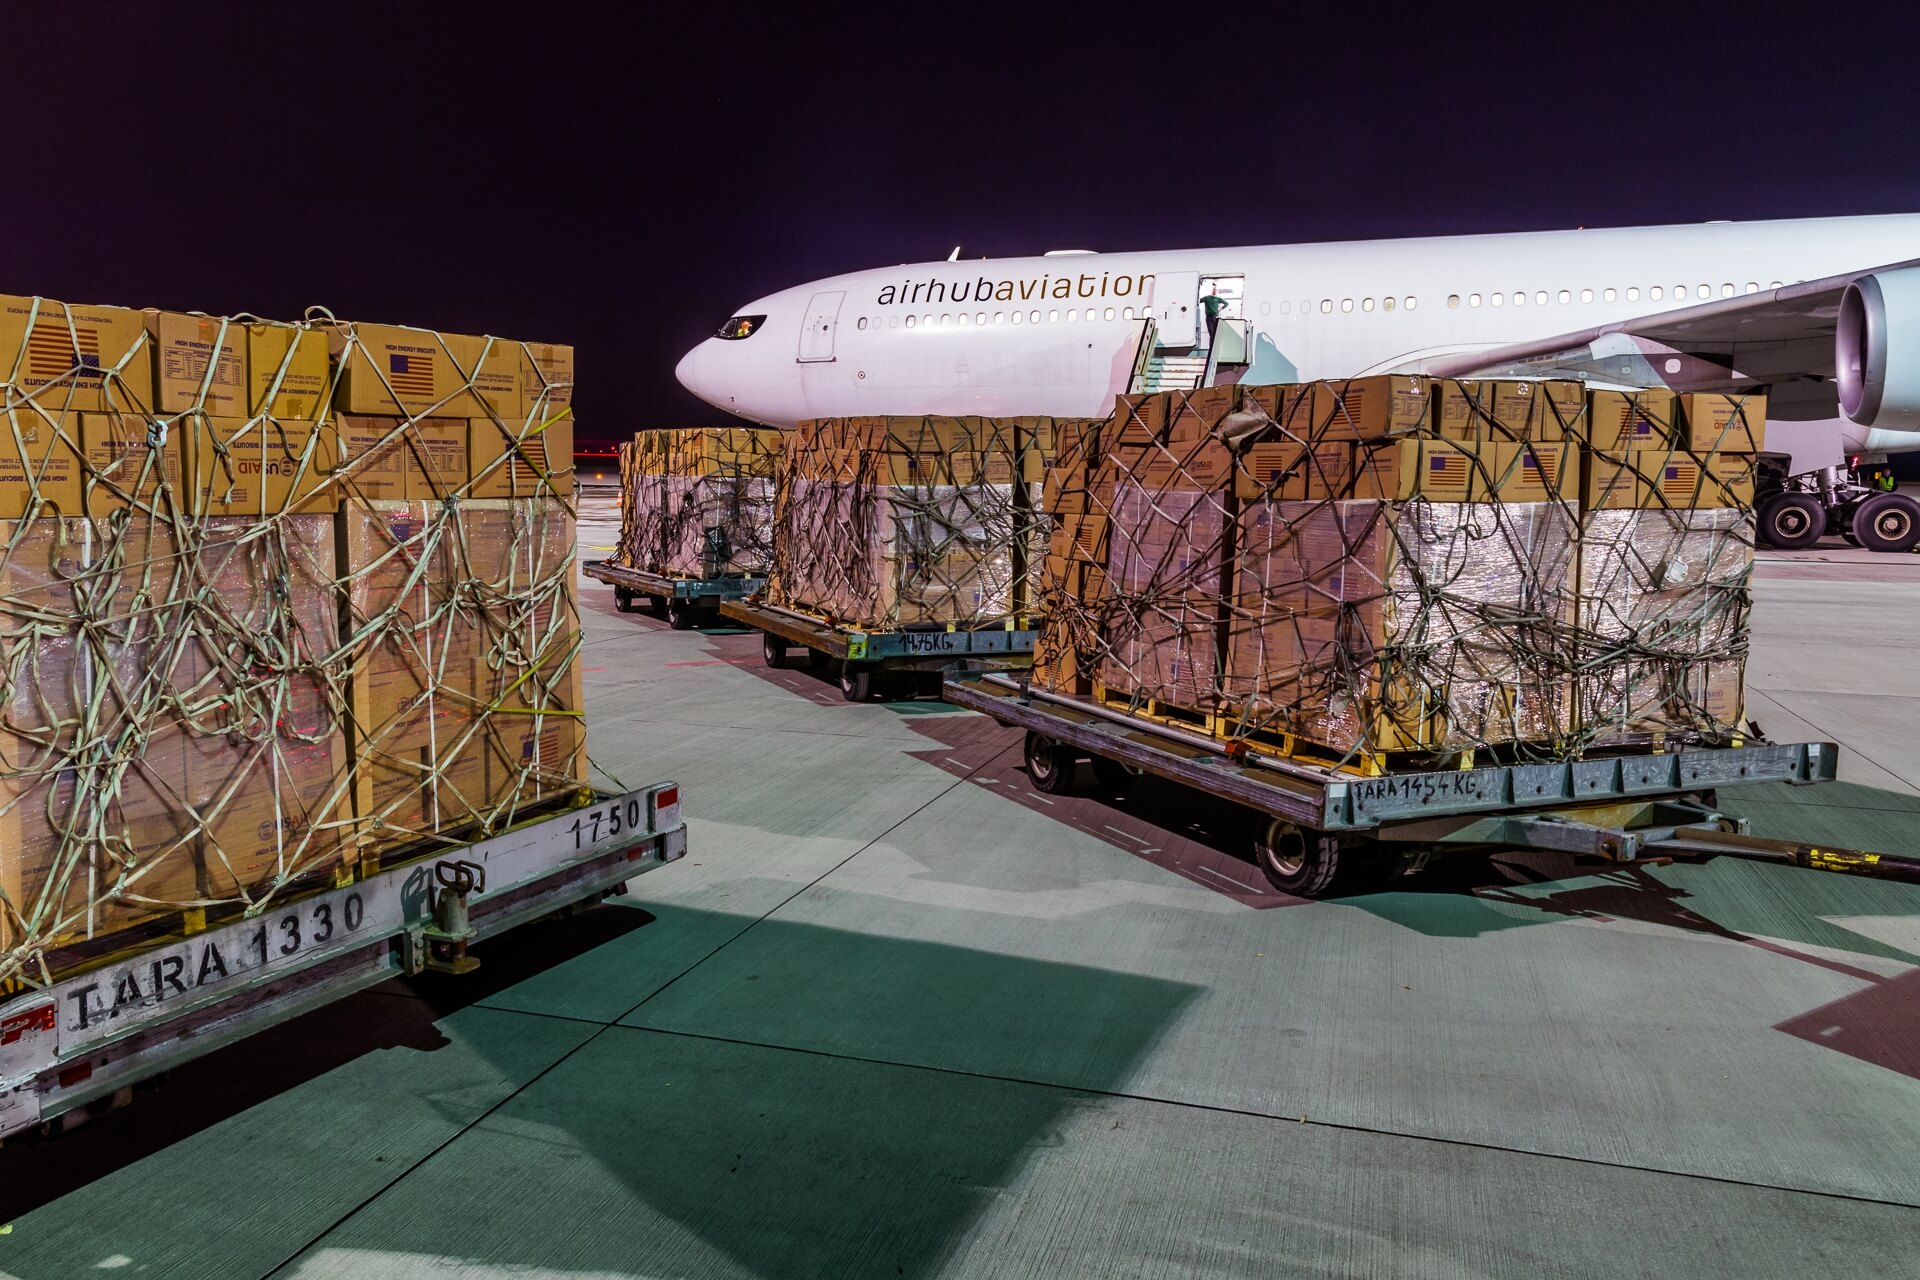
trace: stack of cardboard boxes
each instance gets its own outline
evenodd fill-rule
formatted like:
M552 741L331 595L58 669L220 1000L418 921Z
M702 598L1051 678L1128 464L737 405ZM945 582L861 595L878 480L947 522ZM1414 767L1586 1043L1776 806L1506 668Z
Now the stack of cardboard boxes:
M1642 393L1625 401L1566 382L1459 382L1397 376L1283 387L1225 387L1120 399L1095 448L1056 466L1043 500L1055 534L1045 584L1051 612L1036 652L1036 682L1053 690L1205 724L1228 737L1296 738L1342 753L1450 750L1523 742L1562 752L1671 732L1721 737L1736 731L1750 543L1751 453L1760 446L1764 406L1758 399Z
M0 297L0 778L0 977L189 909L231 909L434 835L481 828L585 775L571 563L571 350L363 325L313 327Z
M1026 616L1032 609L1034 574L1045 554L1044 529L1036 514L1046 459L1054 447L1054 419L925 418L835 418L802 423L784 440L776 488L773 571L766 594L775 604L877 631L919 625L989 626Z
M614 563L648 573L677 577L710 579L730 575L762 576L771 568L775 464L782 436L775 430L698 428L642 431L621 449L622 529Z

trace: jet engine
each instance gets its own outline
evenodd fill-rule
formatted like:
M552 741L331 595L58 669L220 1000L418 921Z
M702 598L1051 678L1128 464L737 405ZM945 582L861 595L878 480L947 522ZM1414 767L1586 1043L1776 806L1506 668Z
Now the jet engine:
M1835 366L1839 405L1850 421L1863 426L1910 430L1920 429L1920 267L1899 269L1862 277L1848 285L1842 298L1836 330Z

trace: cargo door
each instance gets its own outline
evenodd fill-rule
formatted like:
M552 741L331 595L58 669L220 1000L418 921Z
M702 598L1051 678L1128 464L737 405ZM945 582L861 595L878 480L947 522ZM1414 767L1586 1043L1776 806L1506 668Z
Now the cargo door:
M825 362L834 360L835 335L838 314L845 296L844 290L814 294L808 306L805 325L800 335L797 360L801 362Z
M1199 329L1197 316L1199 275L1196 271L1159 273L1154 278L1151 312L1157 328L1157 346L1163 348L1189 348L1197 344Z

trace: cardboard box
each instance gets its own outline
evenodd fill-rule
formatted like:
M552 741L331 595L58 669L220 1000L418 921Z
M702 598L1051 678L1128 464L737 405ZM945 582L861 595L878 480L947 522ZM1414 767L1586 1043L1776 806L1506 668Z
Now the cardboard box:
M184 445L179 430L155 431L147 417L118 413L91 413L80 415L79 438L88 476L84 485L86 515L104 515L133 505L152 510L159 508L162 485L184 502L187 493L182 487Z
M37 402L16 406L0 416L0 519L11 520L41 516L81 514L84 500L81 455L81 413L62 414L43 410Z
M1669 390L1658 388L1631 392L1599 391L1590 392L1584 437L1589 447L1607 452L1669 444L1676 439L1677 397Z
M1368 500L1406 501L1418 497L1434 502L1471 502L1489 496L1487 469L1477 445L1453 441L1413 438L1360 447L1355 456L1353 483L1335 497Z
M574 490L573 440L574 421L570 413L549 420L543 429L537 424L521 428L489 418L469 419L469 461L473 479L467 495L485 499L528 497L544 492L570 497Z
M1595 450L1582 451L1584 461L1581 506L1583 511L1642 508L1649 504L1651 490L1640 469L1637 454L1614 455Z
M248 414L313 421L326 416L331 390L331 373L326 332L284 324L256 323L247 325Z
M30 399L46 413L117 410L141 412L154 405L153 370L145 319L141 312L122 308L61 303L49 299L0 295L0 371L18 372L10 386L0 385L0 408Z
M1684 426L1686 447L1697 455L1718 452L1749 454L1764 451L1765 444L1766 396L1758 394L1733 395L1697 393L1679 397L1680 419Z
M1278 500L1305 497L1307 446L1289 439L1264 439L1245 446L1236 457L1235 486L1237 496L1244 500L1268 497Z
M1704 461L1692 455L1673 451L1653 450L1631 455L1648 478L1650 497L1647 504L1683 508L1752 507L1754 493L1753 459L1743 454L1710 453Z
M329 349L340 369L335 408L347 414L417 417L428 414L447 418L490 416L521 420L524 412L519 382L521 354L513 343L401 326L353 324L329 332Z
M216 416L246 418L249 414L251 396L248 372L248 331L245 325L222 317L149 310L144 315L155 358L156 411L171 415L195 409Z
M1382 375L1313 384L1313 437L1317 439L1371 439L1384 436L1419 436L1432 434L1434 424L1433 393L1434 379L1421 375Z
M1587 400L1582 384L1568 381L1446 380L1439 383L1438 434L1449 440L1509 442L1528 441L1552 442L1579 435Z
M189 413L171 424L183 450L184 474L192 478L185 501L194 516L259 516L281 512L322 513L339 509L340 487L332 480L339 467L340 444L336 422L227 418Z
M464 488L471 474L469 420L457 418L422 418L409 421L400 418L342 415L337 419L342 473L347 488L368 501L408 501L440 498Z
M1580 487L1579 446L1570 441L1519 443L1489 443L1480 450L1490 472L1491 496L1501 502L1526 503L1558 500L1577 501Z
M574 348L569 345L527 342L517 344L520 357L521 421L535 425L550 420L572 404L574 375Z

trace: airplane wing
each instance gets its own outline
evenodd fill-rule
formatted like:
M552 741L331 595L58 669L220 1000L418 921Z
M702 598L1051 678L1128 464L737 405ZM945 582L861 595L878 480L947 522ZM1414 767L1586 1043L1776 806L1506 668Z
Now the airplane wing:
M1731 391L1765 384L1771 388L1769 409L1780 416L1806 418L1833 417L1838 411L1833 383L1836 322L1845 288L1860 277L1920 265L1918 259L1656 313L1594 328L1503 347L1454 354L1423 361L1424 371L1439 376L1563 376L1638 386L1663 384L1681 391Z

